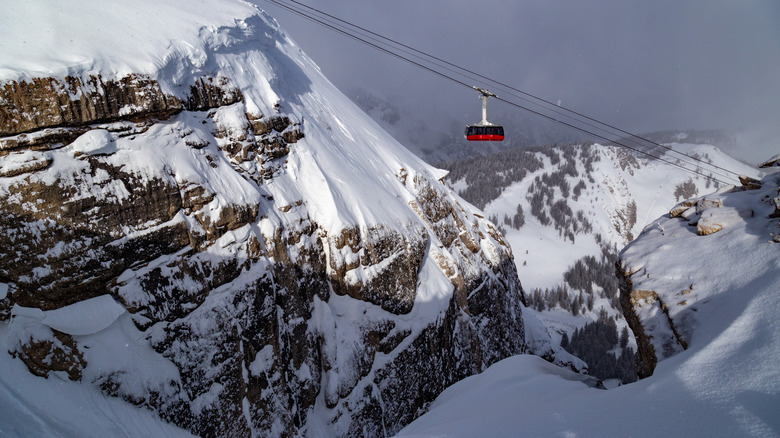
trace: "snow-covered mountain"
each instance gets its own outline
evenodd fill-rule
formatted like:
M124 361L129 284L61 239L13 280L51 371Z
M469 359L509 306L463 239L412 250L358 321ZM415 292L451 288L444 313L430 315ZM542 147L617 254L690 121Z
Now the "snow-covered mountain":
M271 18L246 2L226 0L113 3L32 0L7 9L0 19L0 212L0 364L0 431L10 435L93 436L186 434L156 418L203 436L390 435L423 413L431 401L448 386L512 354L533 353L559 365L581 370L583 363L561 349L522 304L523 294L509 247L492 224L439 181L445 175L407 151L330 84Z
M523 148L446 164L451 171L448 181L463 197L484 210L486 215L497 225L515 252L515 262L531 306L559 342L564 334L570 338L588 322L615 320L614 331L619 332L628 325L622 317L615 267L618 252L654 218L662 214L668 207L684 199L712 191L719 182L706 178L711 175L720 180L739 182L733 174L724 174L723 169L755 177L760 171L728 156L715 146L695 143L670 143L652 152L659 160L616 146L587 143L537 148ZM708 140L718 137L704 133L689 134L678 132L655 136L660 140L694 141L698 138ZM667 162L687 165L702 174L690 173ZM635 348L634 340L629 339L630 347Z
M592 437L615 436L651 437L666 436L735 436L758 437L780 436L780 422L776 413L780 404L780 368L776 367L780 351L780 237L780 172L776 169L761 180L737 187L723 187L714 193L699 196L676 206L647 226L620 254L620 266L623 273L622 294L638 335L643 368L653 374L638 382L604 391L589 387L581 375L576 375L529 356L514 356L445 390L427 413L396 435L400 437L446 436L451 437L573 436Z

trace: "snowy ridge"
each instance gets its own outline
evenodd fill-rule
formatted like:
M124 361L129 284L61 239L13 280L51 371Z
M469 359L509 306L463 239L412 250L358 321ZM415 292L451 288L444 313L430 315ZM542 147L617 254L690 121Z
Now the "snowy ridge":
M207 1L175 1L158 4L149 0L105 8L101 1L91 0L85 2L69 1L60 2L54 7L47 2L36 0L9 9L0 19L0 24L8 36L0 44L0 80L22 80L37 77L64 77L69 75L86 76L100 74L119 77L129 74L156 74L178 58L188 57L194 63L202 63L207 57L207 41L200 38L201 32L212 33L223 27L234 27L237 21L255 15L255 8L247 2L222 2L219 8L210 8ZM69 22L66 27L61 24L66 17ZM147 14L148 9L154 9L156 14ZM209 9L208 15L201 12Z
M128 32L106 31L104 27L115 21L97 15L104 9L99 2L78 6L92 12L74 17L78 21L69 25L79 31L68 35L77 39L65 50L54 50L48 36L39 34L26 21L37 11L51 9L32 1L6 16L1 25L15 37L3 42L11 48L25 51L24 55L5 50L0 62L4 80L22 80L27 75L41 75L62 78L68 75L119 77L129 74L147 74L159 82L163 91L185 99L192 83L199 77L216 75L229 78L231 86L240 89L243 96L243 107L232 110L252 114L273 114L278 106L305 123L306 135L317 148L303 146L293 151L289 164L293 174L305 174L307 178L271 184L268 190L291 202L306 198L313 219L335 233L345 226L387 224L400 225L416 219L407 206L411 196L401 199L388 193L407 192L393 176L403 169L417 169L429 178L437 179L445 175L411 154L380 129L322 76L314 65L276 26L274 21L247 3L227 1L220 3L219 13L206 15L199 11L216 9L206 3L167 3L161 9L155 5L155 17L165 23L145 23L143 38L127 39ZM241 187L240 192L247 192L246 183L234 178L224 182L224 176L203 175L208 169L191 167L184 176L188 181L226 184L213 190L221 195L232 193L227 187ZM183 119L178 125L152 128L175 130L197 138L209 138L209 125L188 134L194 124ZM111 17L133 17L147 7L139 3L112 8ZM87 133L71 146L76 150L85 148L88 141L102 131ZM60 19L54 9L35 20L55 22ZM173 166L191 166L192 160L179 156ZM19 40L37 43L30 53ZM141 167L149 165L134 158L127 165ZM133 19L122 18L127 26L138 25ZM149 133L152 138L161 138L166 132ZM96 140L105 143L115 140L115 136ZM128 160L127 154L118 154L116 160ZM200 24L200 30L193 34L193 23ZM21 61L41 66L18 65ZM62 29L54 24L42 28ZM302 193L288 192L292 186ZM178 17L174 22L167 22L170 16ZM262 52L249 47L264 47ZM338 176L330 170L339 169Z
M702 323L703 309L713 306L731 306L730 301L719 295L744 288L746 279L752 279L749 287L776 289L777 285L773 280L778 278L777 242L774 238L778 231L773 200L780 185L779 173L774 173L762 179L760 188L746 190L727 186L715 193L687 200L672 209L669 216L658 219L646 227L641 234L643 239L626 247L621 254L621 268L630 285L630 290L625 291L653 347L655 357L660 361L684 350L701 335L698 328ZM700 255L698 263L691 262L691 253L665 243L670 239L696 247Z
M72 37L74 45L57 52L49 49L50 37L31 30L28 18L48 5L33 1L4 19L13 36L3 41L14 48L0 55L0 80L16 83L45 75L57 86L67 83L66 75L80 80L78 90L45 90L54 97L86 102L128 76L152 86L140 89L140 103L123 106L104 120L99 116L0 139L0 187L3 260L20 260L19 264L4 263L3 278L10 278L0 297L0 325L9 351L36 375L71 380L157 413L161 418L206 436L319 434L323 436L392 433L416 417L444 387L510 354L533 353L566 367L582 369L583 364L552 343L544 327L526 313L510 250L494 226L439 181L447 174L424 163L391 138L334 87L268 16L245 3L227 1L114 6L90 1L87 13L62 16L58 8L39 15L43 23L60 20L58 39ZM4 376L3 421L14 427L13 413L28 404L9 395L20 392L12 375ZM144 114L144 94L183 106ZM38 38L30 56L20 58L25 40ZM94 38L117 20L120 27L106 39ZM153 19L135 12L154 9ZM85 312L98 314L92 321L82 318Z
M68 32L56 24L61 18L58 14L72 5L64 3L50 9L42 2L30 2L8 14L0 24L12 36L2 42L9 47L0 58L0 80L21 80L43 75L53 77L102 75L108 77L122 77L128 74L147 74L159 82L163 91L185 99L195 79L205 76L228 77L231 86L240 89L243 96L243 114L273 114L279 105L301 121L308 117L306 134L318 148L300 148L292 154L290 165L294 171L310 176L294 183L304 194L276 192L287 197L306 196L312 205L311 215L329 230L338 231L340 227L357 224L370 226L391 221L396 225L416 220L407 207L411 198L399 199L386 193L396 193L402 184L387 179L404 169L418 169L431 179L445 176L410 153L380 129L322 76L316 67L276 25L272 19L246 2L225 1L215 8L207 2L169 2L162 6L140 3L112 8L108 18L102 16L103 2L79 3L78 8L90 12L74 16L67 35L39 35L38 28L51 28L57 33ZM122 21L126 27L138 26L139 11L155 9L154 21L144 23L142 35L120 29L108 32L105 27ZM52 38L67 37L74 41L64 49L53 50ZM77 148L97 133L90 132L71 147ZM197 168L185 176L191 178L208 169ZM237 180L224 182L233 187L243 185ZM30 16L36 16L37 26L29 26ZM210 134L196 131L193 135L202 138ZM204 176L202 180L221 181L213 176ZM331 175L330 169L339 169L339 176ZM129 165L145 165L134 160ZM249 50L261 46L264 50ZM364 204L370 198L376 202ZM290 182L275 185L289 186Z

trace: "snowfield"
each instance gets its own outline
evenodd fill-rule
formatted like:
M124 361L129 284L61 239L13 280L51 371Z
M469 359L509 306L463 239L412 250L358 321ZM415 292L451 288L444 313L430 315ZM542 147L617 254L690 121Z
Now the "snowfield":
M35 437L87 437L91 438L144 436L151 437L193 437L190 433L160 420L157 415L145 409L140 409L117 398L108 397L96 388L69 380L66 376L54 375L47 380L31 374L25 364L6 353L12 346L10 341L8 323L0 323L0 373L0 436L12 438ZM112 344L114 349L137 355L137 339L128 339L121 329L130 329L133 325L125 312L126 320L113 323L118 327L109 331L110 336L104 336L104 340ZM108 355L100 359L105 362L121 360L122 356ZM70 316L90 317L77 311ZM56 312L45 315L57 320ZM158 373L158 369L151 368L145 372ZM83 327L90 325L95 321L89 321Z
M67 0L53 4L44 0L32 0L12 6L6 4L0 20L0 26L4 31L4 37L0 43L0 80L21 80L36 77L102 74L120 76L128 74L154 74L166 67L175 68L174 62L183 58L201 64L207 59L205 42L199 42L200 31L215 31L220 28L235 25L237 21L256 14L256 9L247 2L221 2L218 8L211 7L209 0L152 2L146 0L130 3L117 3L106 9L100 0L73 1ZM61 26L63 19L71 20L72 26ZM80 28L78 34L70 30L76 27Z

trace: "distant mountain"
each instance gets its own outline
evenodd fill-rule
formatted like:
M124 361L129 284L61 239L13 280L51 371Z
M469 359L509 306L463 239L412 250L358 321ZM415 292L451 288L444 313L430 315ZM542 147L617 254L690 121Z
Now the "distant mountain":
M721 150L732 148L737 145L738 141L735 133L724 130L669 130L648 133L641 136L644 139L663 145L677 143L688 144L717 145ZM618 143L633 145L635 138L621 138ZM617 144L608 143L612 146Z
M532 148L519 148L486 156L451 162L444 165L450 172L447 181L459 194L479 208L497 225L514 251L517 268L528 297L527 302L539 315L559 342L565 334L569 350L581 353L589 348L576 345L584 330L596 330L611 340L600 351L612 350L627 324L622 315L615 266L618 252L669 205L716 189L719 183L708 179L710 175L738 183L736 178L711 165L758 177L759 171L728 156L717 147L705 144L671 143L665 147L684 153L687 157L662 148L656 152L664 161L690 161L702 175L687 172L662 161L620 147L586 143ZM601 373L591 364L591 371L603 378L624 377L620 367L618 354L615 363L603 364ZM635 348L634 340L626 333L628 347ZM678 132L674 138L687 138ZM585 323L597 325L585 328Z

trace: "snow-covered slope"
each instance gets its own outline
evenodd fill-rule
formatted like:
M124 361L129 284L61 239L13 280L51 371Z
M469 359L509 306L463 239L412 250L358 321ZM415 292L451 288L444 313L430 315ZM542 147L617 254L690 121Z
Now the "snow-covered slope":
M443 388L514 353L534 353L561 365L578 368L583 364L554 345L540 323L527 315L511 252L493 225L439 181L446 173L431 167L403 148L331 85L272 19L248 3L228 0L154 2L147 0L121 6L99 1L50 3L33 0L0 17L5 34L0 53L0 316L3 349L36 376L36 392L21 397L31 376L3 373L1 422L8 431L29 431L15 421L51 424L71 411L60 405L53 414L27 409L47 384L60 401L77 381L83 386L84 410L99 415L103 408L98 391L149 411L198 435L389 435L419 415ZM96 421L84 433L114 435L109 423ZM42 428L43 433L72 433L72 429ZM111 399L111 412L122 412Z
M597 254L599 250L594 236L598 233L606 244L622 247L629 242L652 220L668 209L668 205L681 200L681 195L674 192L689 180L694 193L707 193L714 186L706 178L640 155L635 155L620 147L591 144L550 149L561 158L552 163L549 156L539 153L545 164L539 169L528 173L526 177L504 189L500 196L488 203L483 210L488 216L497 217L500 224L505 217L513 218L519 203L525 212L525 225L518 230L505 223L506 238L517 254L517 265L526 289L551 287L562 280L562 272L583 256ZM575 173L562 173L569 189L565 195L559 186L553 186L552 202L564 199L575 215L580 211L585 219L592 224L592 230L586 233L582 225L574 235L574 242L552 224L542 224L533 213L529 199L535 190L530 187L538 176L560 172L567 166L573 166ZM753 177L759 174L757 170L729 157L713 145L671 144L667 146L687 154L705 157L713 164ZM665 160L676 161L676 155L662 155ZM574 189L581 182L584 186L575 196ZM549 216L551 208L546 204L542 210ZM738 183L735 177L727 175L725 179ZM564 151L572 147L575 152L568 155ZM701 173L711 174L706 167Z
M579 376L551 367L535 358L524 356L511 357L445 391L426 414L396 435L400 437L541 436L566 436L589 437L618 436L650 437L665 436L780 436L780 421L776 415L780 402L780 368L776 367L780 351L780 286L780 249L778 241L780 209L780 173L773 173L764 178L760 189L707 195L703 199L720 198L723 206L702 209L700 218L720 216L723 229L711 235L700 235L686 218L665 216L653 222L621 253L621 265L633 274L634 292L654 290L658 298L639 305L639 317L649 335L662 337L658 315L663 313L657 305L646 311L654 301L667 303L668 314L683 327L687 350L659 347L660 351L678 352L659 362L653 375L640 381L605 391L589 387Z
M626 345L618 339L629 326L623 316L618 294L618 281L614 274L618 251L637 235L651 219L663 213L669 204L712 190L718 182L707 177L738 183L736 175L727 173L724 169L756 177L760 172L728 156L714 145L697 143L669 143L650 151L658 160L620 147L586 143L568 145L517 149L473 159L449 163L451 186L476 205L483 207L487 215L499 228L514 251L516 264L525 288L529 307L548 328L557 342L574 340L567 348L591 362L591 371L603 379L617 378L627 382L637 378L630 360L637 348L630 331L625 332ZM718 132L661 133L652 137L671 141L720 139ZM674 164L697 170L698 174L685 171Z
M780 261L777 235L780 198L780 173L773 173L759 181L748 181L741 187L727 186L714 193L686 200L671 209L669 214L649 224L637 240L625 248L620 254L621 302L639 342L640 371L646 376L652 374L656 361L663 360L686 349L699 338L712 338L713 345L708 354L716 355L723 345L710 331L718 332L724 323L740 321L747 337L755 331L766 334L777 333L777 323L758 328L752 318L739 316L743 311L758 312L760 308L750 309L753 294L751 290L780 292ZM771 315L755 315L757 320ZM686 247L696 249L692 254ZM721 316L707 316L711 312ZM722 320L717 323L707 318Z
M565 281L565 273L585 257L592 257L611 275L616 254L654 218L662 214L669 205L691 196L712 190L715 182L660 161L614 146L584 144L541 148L520 149L478 159L452 163L452 187L476 204L484 206L484 211L501 229L507 241L515 251L515 261L526 290L531 299L535 290L552 290L565 283L575 299L579 288ZM719 170L716 166L751 176L758 176L760 172L730 157L712 145L671 143L666 146L674 150L702 160L699 172L737 183L736 178ZM547 310L541 316L557 332L567 331L568 335L585 320L573 320L565 315L569 310ZM593 283L595 293L591 310L584 312L590 320L596 319L601 308L619 308L617 300L604 294L603 285ZM681 157L688 162L694 161L671 151L659 150L663 159L676 164ZM607 252L611 259L602 258Z

